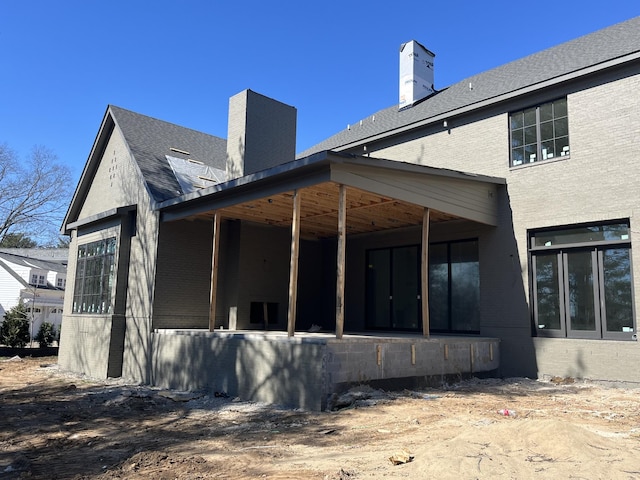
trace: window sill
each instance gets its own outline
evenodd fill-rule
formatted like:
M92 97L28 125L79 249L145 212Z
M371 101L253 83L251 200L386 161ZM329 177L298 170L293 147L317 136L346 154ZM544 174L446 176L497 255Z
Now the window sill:
M638 341L637 334L633 333L617 334L610 334L603 337L587 336L574 336L576 335L568 336L564 335L561 331L555 331L547 330L545 331L539 330L535 333L537 338L552 338L568 340L593 341L603 342L604 341Z
M561 156L539 161L527 163L523 163L519 165L510 165L510 170L518 170L539 165L555 163L571 159L570 154L565 156Z

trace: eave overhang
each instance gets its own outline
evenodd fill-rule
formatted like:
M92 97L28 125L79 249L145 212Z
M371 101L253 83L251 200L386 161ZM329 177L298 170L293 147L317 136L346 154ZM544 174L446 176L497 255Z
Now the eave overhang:
M446 120L450 121L453 117L459 117L474 112L539 91L565 83L583 79L590 76L629 64L640 60L640 52L633 53L625 55L541 81L488 98L440 113L411 123L387 130L337 146L332 147L334 152L342 152L350 150L413 131L430 125L439 124Z
M381 159L349 155L326 151L273 168L166 201L158 205L162 221L211 219L217 211L223 218L247 220L275 226L290 226L294 190L301 193L301 228L303 238L326 238L336 235L339 185L347 186L347 216L349 233L362 233L420 225L425 207L431 209L433 222L464 219L490 225L497 225L497 189L506 183L504 179Z

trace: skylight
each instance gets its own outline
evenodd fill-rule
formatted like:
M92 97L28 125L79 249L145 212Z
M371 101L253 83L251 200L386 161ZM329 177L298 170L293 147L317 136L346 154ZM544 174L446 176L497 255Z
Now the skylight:
M215 185L226 181L226 171L208 166L198 160L182 159L166 155L166 157L181 188L183 194L191 193L197 190Z

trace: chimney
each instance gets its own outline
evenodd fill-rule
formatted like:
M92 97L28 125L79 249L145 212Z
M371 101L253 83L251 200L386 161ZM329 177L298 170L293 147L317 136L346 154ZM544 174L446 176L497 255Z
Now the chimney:
M430 51L416 41L413 40L401 45L400 50L400 74L399 97L399 109L412 106L420 100L434 93L434 60L435 54Z
M297 112L295 108L249 90L245 90L229 98L227 149L227 162L226 167L228 180L244 176L288 162L295 160L296 136L296 122Z

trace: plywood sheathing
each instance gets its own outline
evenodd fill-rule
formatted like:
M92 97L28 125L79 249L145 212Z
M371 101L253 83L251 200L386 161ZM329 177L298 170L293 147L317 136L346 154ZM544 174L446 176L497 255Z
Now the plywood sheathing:
M355 188L349 186L346 204L347 217L347 234L354 234L380 231L417 225L421 225L423 221L424 207ZM305 239L336 237L338 232L339 185L331 181L299 190L300 198L300 237ZM223 217L228 218L246 220L276 226L290 227L292 222L293 190L268 197L239 204L219 210ZM432 223L455 219L455 216L432 210L429 217ZM213 217L213 211L198 215L209 218Z

